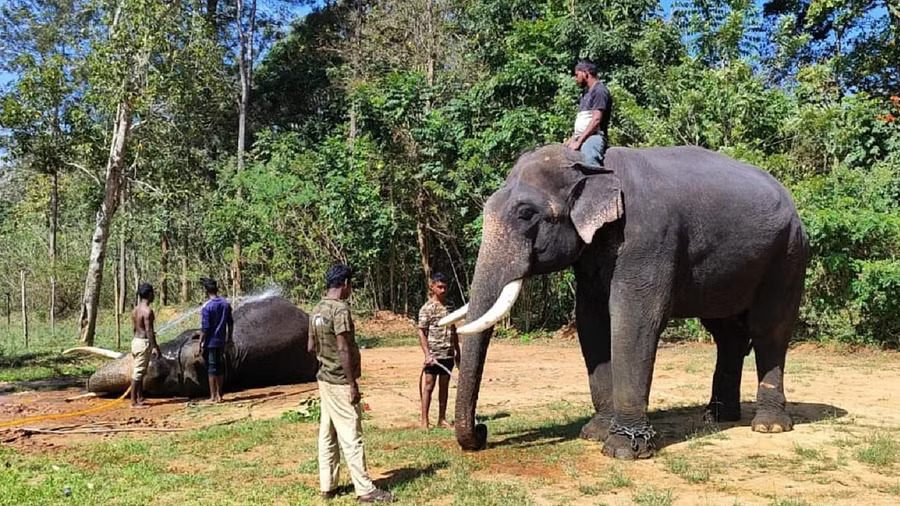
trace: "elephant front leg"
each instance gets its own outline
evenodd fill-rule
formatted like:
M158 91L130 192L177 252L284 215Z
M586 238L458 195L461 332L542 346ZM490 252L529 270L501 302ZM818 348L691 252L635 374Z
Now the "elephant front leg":
M654 454L656 434L647 417L648 400L659 336L667 320L668 299L662 298L658 290L636 296L624 297L612 297L610 301L614 415L603 449L603 455L626 460L649 458ZM613 293L618 293L614 286Z
M585 294L588 288L580 289L588 283L579 283L576 306L576 321L580 343L587 370L594 415L581 429L580 437L590 440L603 441L608 437L608 430L613 415L611 359L610 340L610 326L608 298L605 294Z

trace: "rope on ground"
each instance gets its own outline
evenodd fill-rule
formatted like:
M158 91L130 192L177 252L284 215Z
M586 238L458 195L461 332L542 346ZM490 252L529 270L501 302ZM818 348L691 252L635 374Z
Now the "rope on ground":
M132 391L130 386L120 397L110 402L94 408L67 413L34 416L8 422L0 423L0 429L13 427L27 423L55 419L62 419L74 417L97 412L110 408L117 404L121 403L128 395Z

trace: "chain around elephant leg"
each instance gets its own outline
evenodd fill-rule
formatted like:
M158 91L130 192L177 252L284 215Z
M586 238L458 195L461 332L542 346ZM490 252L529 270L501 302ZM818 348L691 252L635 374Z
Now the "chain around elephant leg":
M652 457L656 449L655 441L658 435L651 425L646 421L634 426L625 426L613 421L609 428L609 435L604 444L603 454L611 457L625 460L644 459Z

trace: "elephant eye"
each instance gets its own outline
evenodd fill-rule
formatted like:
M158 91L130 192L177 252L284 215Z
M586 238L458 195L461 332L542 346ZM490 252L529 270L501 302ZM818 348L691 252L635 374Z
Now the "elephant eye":
M528 207L524 207L518 210L518 217L520 220L529 221L534 217L537 212L534 208Z

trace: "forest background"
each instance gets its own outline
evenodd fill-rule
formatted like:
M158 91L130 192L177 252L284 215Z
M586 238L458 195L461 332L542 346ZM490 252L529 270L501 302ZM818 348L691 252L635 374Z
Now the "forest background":
M698 145L767 169L791 190L807 228L813 252L797 338L896 347L900 341L900 112L900 2L896 0L680 0L673 4L647 0L350 0L320 3L269 0L7 0L0 8L0 64L6 78L0 95L0 308L18 314L24 285L29 318L90 344L101 324L131 306L137 282L154 283L160 305L187 307L202 301L200 277L216 277L232 296L277 284L293 300L306 304L322 294L324 269L335 261L350 262L357 272L356 308L413 314L425 298L425 279L433 269L451 276L454 302L464 303L480 240L480 210L522 151L569 136L579 93L571 69L581 57L595 60L616 101L609 137L614 146ZM574 302L574 276L564 272L530 280L509 320L507 331L529 335L569 324ZM693 320L673 323L671 336L693 336L701 331Z

